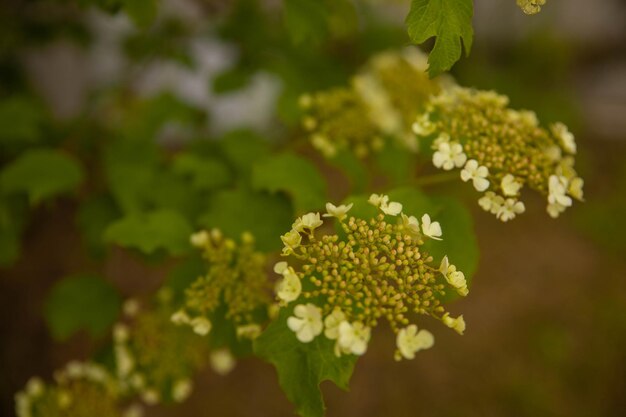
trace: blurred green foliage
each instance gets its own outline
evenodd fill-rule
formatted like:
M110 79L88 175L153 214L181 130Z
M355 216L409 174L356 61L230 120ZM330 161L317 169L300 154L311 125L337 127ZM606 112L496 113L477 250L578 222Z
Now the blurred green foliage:
M46 321L53 337L61 342L80 330L84 330L94 337L98 338L104 336L118 316L121 306L121 297L111 284L97 276L85 275L78 275L67 277L55 284L47 299L44 310Z

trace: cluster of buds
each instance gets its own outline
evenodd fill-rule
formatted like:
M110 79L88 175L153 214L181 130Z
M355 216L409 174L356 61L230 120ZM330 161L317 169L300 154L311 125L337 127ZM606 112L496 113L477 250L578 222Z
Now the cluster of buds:
M533 15L538 13L541 11L541 7L546 4L546 0L516 0L517 4L522 10L525 14L529 15Z
M116 381L103 366L93 363L85 363L73 361L67 364L64 369L56 371L54 375L55 383L47 384L37 377L31 378L27 383L24 390L16 394L15 400L17 417L42 417L61 416L84 417L100 416L105 417L139 417L138 409L134 406L123 410L120 404L119 391Z
M435 318L462 334L465 328L463 316L452 318L445 310L440 300L449 290L464 296L469 294L465 277L445 256L437 266L423 247L427 239L442 240L441 225L425 214L419 220L402 212L402 203L390 201L388 196L373 194L368 201L380 210L376 217L366 220L347 215L353 205L335 205L328 203L323 217L334 217L339 223L342 233L317 236L315 231L324 224L320 213L309 213L297 219L289 232L281 237L285 245L283 255L293 258L293 262L279 261L273 270L282 277L277 284L276 293L280 304L285 307L293 303L293 316L288 318L287 324L300 342L307 343L321 335L335 342L335 355L349 354L360 355L365 353L373 329L381 319L387 321L396 336L396 359L412 359L417 351L430 348L434 342L433 335L410 321L410 316L425 315Z
M573 136L562 123L555 123L547 129L540 127L535 113L528 111L519 111L508 108L508 98L491 91L480 91L452 86L430 100L426 112L418 116L413 126L414 134L423 137L431 136L436 138L432 143L433 154L432 163L439 169L447 170L460 169L460 176L463 181L472 183L475 189L485 195L478 200L481 207L505 222L514 218L526 210L520 198L520 193L524 185L546 196L548 201L547 210L550 216L555 218L568 207L572 205L572 198L583 200L583 180L578 177L573 167L576 144Z
M300 97L300 104L305 112L302 122L304 128L308 133L312 145L328 158L335 156L339 150L347 149L362 158L383 148L389 138L396 140L401 146L413 152L417 151L418 143L415 136L411 134L411 126L417 114L423 112L425 104L432 95L439 93L446 78L430 79L427 74L427 57L415 48L407 48L399 53L395 52L384 52L373 57L363 70L352 78L350 87L338 88Z
M201 250L208 265L208 272L196 280L185 291L185 306L173 314L170 320L178 325L190 325L198 335L206 335L210 333L212 325L211 319L221 305L225 306L225 319L229 320L235 325L238 338L255 339L261 332L260 322L266 315L271 302L271 289L266 270L267 260L266 255L255 250L254 237L249 233L244 233L239 244L223 235L219 230L214 229L209 232L203 231L194 234L191 238L192 244Z
M113 329L113 336L116 370L120 388L125 395L138 395L146 405L151 405L166 401L182 402L190 395L193 387L191 378L205 363L209 352L206 340L193 333L189 328L176 326L169 321L173 310L169 307L171 295L165 288L159 294L159 305L149 309L140 309L137 300L128 300L125 305L125 320L116 324Z

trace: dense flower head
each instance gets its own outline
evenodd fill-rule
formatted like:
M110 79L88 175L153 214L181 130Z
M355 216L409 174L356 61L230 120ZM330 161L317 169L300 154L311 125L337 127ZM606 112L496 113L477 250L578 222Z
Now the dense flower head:
M131 316L127 315L123 321L116 324L113 329L114 348L117 377L124 394L138 394L144 403L151 405L164 401L182 402L192 391L191 379L196 371L205 365L209 352L206 340L199 336L186 326L176 326L171 321L173 310L170 305L171 292L166 289L160 291L157 305L139 310Z
M541 8L546 2L546 0L516 0L517 4L522 10L525 14L532 15L540 12Z
M267 259L264 254L256 251L253 237L248 233L244 233L239 243L225 237L217 228L209 232L203 231L194 234L191 239L193 244L201 250L208 267L207 273L196 280L186 290L184 307L171 317L176 324L189 324L197 334L206 335L211 331L211 317L222 304L226 307L225 318L233 322L238 329L238 334L243 337L257 336L260 331L258 320L259 312L266 312L271 300L271 289L266 270Z
M15 395L17 417L90 417L94 416L111 417L122 417L124 411L120 405L118 387L115 380L103 366L93 363L86 363L73 361L67 364L65 368L54 373L55 382L48 384L36 377L30 379L23 390Z
M486 193L479 200L480 206L498 217L501 221L509 221L526 210L520 198L523 188L528 187L546 196L548 201L547 211L553 218L573 204L570 196L582 201L583 180L578 177L573 167L576 144L572 134L563 123L555 123L547 129L540 126L534 112L513 110L508 107L508 98L490 91L482 91L452 86L431 99L427 111L417 118L414 130L417 136L431 136L435 138L432 144L434 167L445 170L460 169L460 179L471 184L477 191ZM420 124L426 119L430 128L426 131Z
M411 127L417 115L423 112L425 104L432 95L439 93L444 78L430 79L426 73L427 59L417 48L408 48L400 52L384 52L374 56L358 74L353 77L349 87L337 88L301 97L300 103L305 113L302 122L303 128L307 131L312 145L327 157L333 157L339 150L348 149L359 157L364 157L383 148L389 138L393 138L406 148L416 152L418 143L415 136L411 134Z
M349 215L349 206L327 205L329 214L338 220L342 233L318 235L312 231L291 230L303 236L298 246L290 246L285 253L291 260L276 263L275 272L283 276L277 286L277 297L283 307L294 306L293 314L287 321L288 326L302 343L308 343L318 336L335 340L335 353L361 355L366 352L372 329L384 319L398 336L396 358L411 359L418 350L430 348L435 340L427 330L418 330L412 320L419 315L430 316L453 328L457 324L443 319L449 317L440 300L449 291L465 296L468 292L465 276L448 262L448 257L436 262L423 247L428 239L442 239L443 235L440 224L425 213L419 220L402 212L403 206L398 202L390 201L388 196L373 194L368 201L381 211L371 219L362 219Z

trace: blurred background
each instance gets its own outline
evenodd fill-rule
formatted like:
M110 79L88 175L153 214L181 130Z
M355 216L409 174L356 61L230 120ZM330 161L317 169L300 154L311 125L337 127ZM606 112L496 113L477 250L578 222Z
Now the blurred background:
M359 360L348 393L324 384L329 416L623 416L626 409L626 2L618 0L549 0L539 15L526 17L512 1L475 0L475 39L471 57L462 59L451 72L461 85L496 90L511 97L511 107L534 109L543 123L561 121L568 125L578 141L577 169L585 181L585 203L576 205L557 220L549 219L539 198L527 203L527 213L504 225L469 200L481 255L469 297L455 303L454 310L462 311L469 328L463 337L435 328L436 348L420 353L415 361L392 362L391 335L376 334L367 355ZM374 52L409 44L403 24L409 1L359 0L356 15L338 13L336 21L325 30L285 28L281 18L281 0L162 0L144 8L120 5L114 0L4 0L0 8L0 162L4 165L30 146L62 144L80 157L93 179L85 187L100 188L98 155L109 135L140 131L163 149L179 149L198 137L216 141L241 128L269 143L285 141L298 123L297 98L301 93L343 84ZM160 288L173 262L158 262L92 239L111 212L99 205L87 214L72 197L65 197L28 209L18 202L0 206L2 223L0 285L0 415L13 415L13 396L33 374L47 378L69 360L90 358L106 341L85 332L54 338L44 316L45 302L57 281L78 271L101 274L122 296L147 296ZM293 409L280 390L274 369L258 360L244 358L227 377L208 370L196 376L196 391L184 405L151 407L146 416L289 416ZM465 195L459 183L432 190ZM343 198L343 190L330 188L332 198Z

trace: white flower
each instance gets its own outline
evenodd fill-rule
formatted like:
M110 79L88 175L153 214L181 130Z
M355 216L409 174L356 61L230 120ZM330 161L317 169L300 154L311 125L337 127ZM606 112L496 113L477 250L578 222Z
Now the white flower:
M283 272L283 279L277 283L276 291L278 298L288 303L295 300L299 297L302 290L302 284L300 279L297 275L292 268L288 268L287 270Z
M568 189L568 193L575 198L580 201L583 201L583 190L584 180L579 177L575 177L570 180L570 181Z
M344 205L336 206L329 202L326 206L327 213L322 216L325 217L334 217L341 221L347 217L347 213L353 206L353 202L348 205Z
M452 286L457 289L466 287L466 280L463 272L454 270L450 272L446 275L446 279L448 283Z
M489 187L490 183L487 177L489 173L488 168L484 166L480 166L476 160L472 159L466 163L464 168L460 172L461 179L465 182L472 180L475 189L480 192L485 191Z
M552 203L554 204L548 204L547 208L546 209L551 218L557 218L560 214L566 210L566 207L557 203Z
M445 255L440 264L439 270L444 276L444 278L447 274L449 270L450 266L449 261L447 255Z
M456 318L450 317L449 313L445 313L442 318L442 322L448 327L453 329L459 334L463 335L466 327L463 315L461 315Z
M158 392L154 389L147 389L141 393L141 397L144 402L148 405L153 405L157 404L160 400L160 396Z
M497 216L502 222L506 222L515 218L517 214L521 214L525 211L525 207L523 203L512 198L508 198L500 208L497 214Z
M416 352L422 350L431 348L434 344L434 336L428 331L423 329L418 332L417 325L412 324L402 329L398 333L396 339L396 344L401 356L407 359L414 359Z
M310 303L305 304L299 304L294 309L295 316L288 317L287 324L292 331L296 333L296 337L300 342L305 343L311 342L313 339L321 333L323 329L322 312L320 308Z
M565 151L571 154L576 154L577 149L575 141L574 136L563 123L558 122L552 125L551 128L552 132L555 136L559 140L560 144Z
M340 323L339 328L338 347L345 353L351 353L357 355L362 355L366 352L368 343L371 336L371 329L360 322L351 323L344 321Z
M124 313L127 317L132 317L136 316L140 309L140 305L137 299L132 298L128 298L124 303L122 308Z
M190 239L190 243L195 247L196 247L200 248L205 246L209 241L209 235L207 231L200 231L191 235Z
M236 334L238 338L256 339L261 333L261 327L257 324L252 323L250 324L237 326L236 330Z
M122 415L122 417L143 417L144 415L144 411L143 407L139 404L132 404L132 405L125 409Z
M401 223L409 235L414 238L419 239L421 236L418 219L414 216L407 216L402 213L401 216Z
M41 379L37 377L31 377L28 381L25 388L26 392L30 398L35 398L43 395L45 389L45 385Z
M229 350L225 348L210 352L210 364L212 369L218 374L223 376L231 372L234 368L236 364L236 360Z
M437 150L433 155L433 164L438 168L442 168L445 170L451 170L455 167L460 168L465 164L467 157L463 151L462 145L456 142L444 142L439 144Z
M439 222L431 222L431 218L428 214L424 214L421 219L422 223L422 233L427 236L433 239L437 240L441 240L442 232Z
M412 124L412 129L415 134L419 136L427 136L433 133L435 129L435 125L429 120L429 113L425 113L417 117L416 121Z
M568 187L568 180L563 176L551 175L549 178L549 189L548 202L551 204L558 204L565 207L568 207L572 205L572 199L568 196L566 194Z
M324 333L327 338L333 340L339 338L339 327L340 323L346 320L346 316L339 308L335 308L324 320L325 329Z
M402 204L395 202L389 202L389 196L385 195L372 194L368 200L369 203L381 209L384 213L388 215L395 216L401 213L402 209Z
M212 327L211 322L207 318L202 316L194 317L190 322L190 326L191 325L194 332L199 335L203 336L207 335L210 331Z
M507 174L502 178L501 185L502 191L505 196L513 196L517 195L522 185L520 182L516 181L515 177L511 174Z
M117 343L122 343L127 341L129 337L129 330L127 326L125 324L117 323L113 328L113 340Z
M171 318L170 316L170 321L175 324L178 325L189 323L191 320L190 318L185 311L181 309L172 314Z
M184 401L188 398L192 391L193 387L191 380L187 379L182 379L175 381L172 387L172 397L174 401L179 403Z
M114 348L117 370L118 376L123 377L127 376L131 372L135 365L134 360L127 346L122 344L117 344Z
M381 207L380 206L383 202L387 203L389 198L385 195L380 194L371 194L367 202L377 207Z
M308 94L303 94L298 98L298 102L299 106L303 109L307 109L311 106L313 102L313 98Z
M479 205L485 210L493 214L497 214L504 203L504 198L495 194L494 192L488 191L485 195L478 200Z
M449 263L447 255L446 257L445 255L440 264L439 270L450 285L457 290L460 295L465 296L469 293L466 280L463 272L457 270L456 266Z
M450 136L446 133L441 133L433 142L433 143L431 147L432 149L437 150L442 143L449 143L450 141Z
M403 207L401 203L395 202L391 202L387 205L381 205L380 209L386 214L388 215L395 216L401 213Z
M278 274L284 274L287 270L288 272L288 263L285 261L280 261L275 264L273 271Z
M301 233L304 229L308 229L311 233L317 228L323 224L323 222L320 218L320 214L311 212L304 215L296 219L291 229Z
M291 230L285 234L280 237L282 241L285 246L283 249L283 254L286 255L293 253L294 249L300 246L302 238L297 230Z

